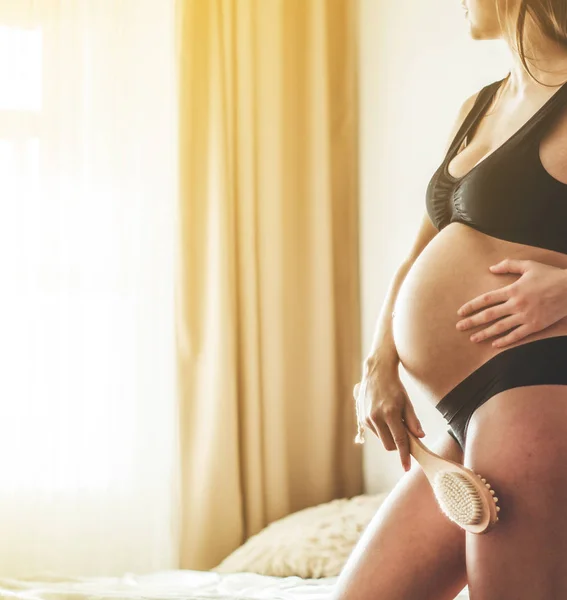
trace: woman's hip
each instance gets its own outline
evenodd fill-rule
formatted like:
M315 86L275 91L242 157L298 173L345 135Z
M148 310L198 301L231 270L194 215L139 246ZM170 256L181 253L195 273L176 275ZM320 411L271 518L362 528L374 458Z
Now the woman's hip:
M510 389L540 385L567 385L567 334L536 339L502 349L465 376L436 402L435 406L447 422L464 451L470 421L476 410L490 399L503 392Z

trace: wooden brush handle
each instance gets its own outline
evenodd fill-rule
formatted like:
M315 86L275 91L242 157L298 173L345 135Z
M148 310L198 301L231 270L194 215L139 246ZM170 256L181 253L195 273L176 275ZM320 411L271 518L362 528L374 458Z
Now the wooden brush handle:
M438 464L438 460L440 457L430 450L422 443L420 439L413 435L408 428L407 432L409 440L410 452L411 454L426 471L428 467L434 469Z

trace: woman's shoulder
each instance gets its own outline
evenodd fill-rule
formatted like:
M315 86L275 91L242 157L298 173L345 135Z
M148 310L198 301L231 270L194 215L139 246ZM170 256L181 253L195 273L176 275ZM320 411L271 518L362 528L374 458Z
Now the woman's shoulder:
M472 110L484 89L484 87L469 96L461 103L449 134L445 151L447 152L468 115Z
M452 140L463 124L467 117L485 94L490 93L504 81L505 78L493 81L482 87L472 94L467 97L460 105L452 130L449 136L449 140Z
M495 80L485 85L466 98L461 105L459 113L459 117L463 119L463 120L472 109L480 98L486 94L489 94L495 91L505 80L508 76Z
M462 103L459 109L457 117L458 125L459 127L475 105L481 93L483 92L484 88L483 88L467 97Z

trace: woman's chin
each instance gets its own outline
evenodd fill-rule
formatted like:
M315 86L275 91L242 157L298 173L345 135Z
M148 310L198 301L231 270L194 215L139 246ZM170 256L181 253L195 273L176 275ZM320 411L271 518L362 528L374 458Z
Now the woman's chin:
M479 40L486 39L481 35L483 34L471 26L469 29L469 34L472 40Z
M492 31L488 31L478 26L467 18L469 27L469 33L470 37L474 40L489 40L498 39L501 37L500 34Z

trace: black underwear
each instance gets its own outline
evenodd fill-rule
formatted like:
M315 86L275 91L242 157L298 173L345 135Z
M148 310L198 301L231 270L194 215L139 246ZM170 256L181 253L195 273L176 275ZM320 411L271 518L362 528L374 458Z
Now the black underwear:
M474 411L493 396L508 389L525 386L558 384L567 385L567 334L537 340L506 349L492 357L471 373L444 396L435 406L450 425L448 432L459 444L464 451L468 424Z

